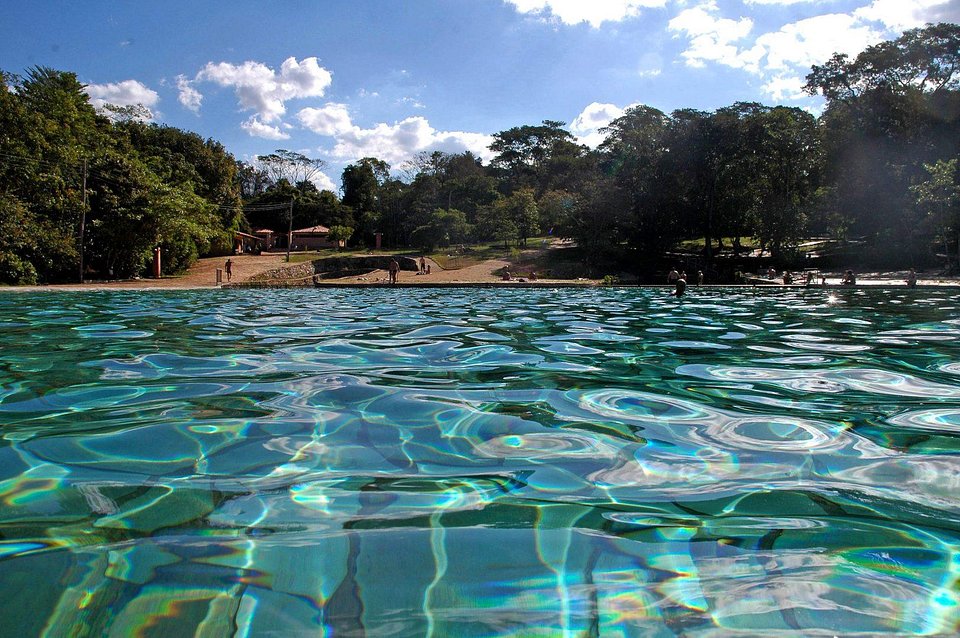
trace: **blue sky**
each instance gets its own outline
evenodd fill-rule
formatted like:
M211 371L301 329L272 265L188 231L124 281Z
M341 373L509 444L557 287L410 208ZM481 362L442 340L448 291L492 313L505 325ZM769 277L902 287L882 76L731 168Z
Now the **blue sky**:
M487 159L491 133L548 119L564 121L583 142L594 146L601 138L598 130L632 104L646 104L668 112L681 107L711 110L743 100L800 106L816 112L823 104L799 91L809 67L838 51L854 55L865 47L929 22L960 22L960 0L395 0L314 0L206 2L202 0L59 2L39 0L7 4L0 30L0 70L19 74L35 64L75 72L96 103L144 104L155 120L220 140L238 159L248 160L284 147L328 162L321 186L336 189L343 166L367 155L385 160L397 171L419 151L472 151Z

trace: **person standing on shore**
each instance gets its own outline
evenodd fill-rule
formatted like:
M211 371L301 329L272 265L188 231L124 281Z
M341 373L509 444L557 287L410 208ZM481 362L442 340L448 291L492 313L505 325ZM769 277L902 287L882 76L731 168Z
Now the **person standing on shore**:
M225 263L224 270L225 270L226 278L228 282L231 280L232 274L232 259L228 258Z
M389 283L396 284L398 279L399 265L395 259L391 259L389 263Z
M907 286L911 288L915 288L917 284L917 276L915 271L912 267L908 273L906 280Z

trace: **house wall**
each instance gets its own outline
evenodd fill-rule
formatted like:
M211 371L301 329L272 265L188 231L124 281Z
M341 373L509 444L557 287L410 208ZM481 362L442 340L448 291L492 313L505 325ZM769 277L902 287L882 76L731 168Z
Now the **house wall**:
M325 235L320 236L316 235L300 235L294 234L292 240L294 249L314 250L315 249L336 247L336 244Z

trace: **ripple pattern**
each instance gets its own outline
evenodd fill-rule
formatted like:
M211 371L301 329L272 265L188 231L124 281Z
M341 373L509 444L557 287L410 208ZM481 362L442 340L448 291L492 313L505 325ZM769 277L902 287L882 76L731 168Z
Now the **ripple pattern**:
M950 635L960 619L960 296L952 291L838 291L697 290L681 301L653 289L325 290L46 293L0 292L0 586L6 594L4 624L26 635L54 635L63 626L85 635L514 635Z

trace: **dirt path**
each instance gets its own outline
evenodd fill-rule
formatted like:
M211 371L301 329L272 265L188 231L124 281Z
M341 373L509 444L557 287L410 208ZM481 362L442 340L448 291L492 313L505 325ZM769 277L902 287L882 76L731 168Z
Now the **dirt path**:
M155 279L149 278L119 281L89 281L84 284L65 284L52 286L24 287L19 289L64 289L68 290L101 289L178 289L217 288L216 271L225 267L226 257L202 258L183 275ZM431 269L431 275L419 275L410 271L401 271L399 281L403 283L478 283L499 281L499 277L493 272L508 265L508 261L492 260L455 270L445 270L432 260L428 259ZM285 266L285 253L266 253L261 255L237 255L231 257L232 269L231 283L242 282L262 272ZM330 284L348 284L386 282L389 274L384 270L377 270L365 275L326 280ZM223 283L227 283L225 273L223 273Z

